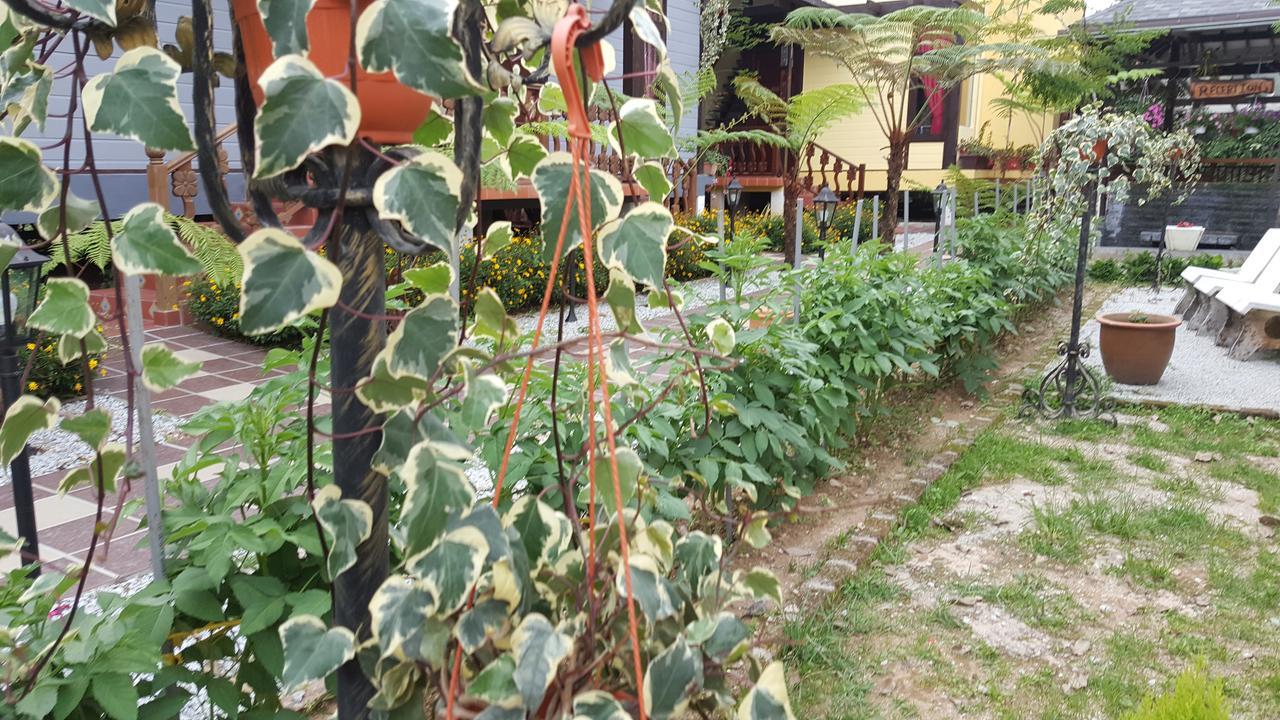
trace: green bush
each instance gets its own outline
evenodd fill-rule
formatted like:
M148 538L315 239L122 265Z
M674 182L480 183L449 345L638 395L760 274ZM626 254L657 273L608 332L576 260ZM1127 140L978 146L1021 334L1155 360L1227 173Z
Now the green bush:
M1162 695L1147 694L1139 708L1123 716L1120 720L1229 720L1230 716L1223 680L1210 678L1203 660L1186 670L1178 677L1172 690Z
M24 382L23 392L45 398L53 397L64 398L78 397L84 393L84 361L78 358L64 365L57 356L57 341L51 341L45 338L37 338L38 342L29 342L19 350L19 366L25 368L30 362L30 371ZM100 376L107 372L99 366L106 356L106 353L89 355L90 372Z
M187 308L193 318L213 334L242 342L258 345L298 347L304 334L298 329L291 327L269 335L249 336L240 331L239 316L240 284L236 283L231 285L221 285L207 277L184 282L187 293Z
M1087 275L1089 279L1100 282L1112 283L1121 281L1124 277L1123 271L1119 263L1115 260L1111 258L1104 258L1095 261L1089 265Z
M1129 285L1148 285L1155 282L1157 267L1155 254L1150 252L1128 252L1121 259L1107 258L1096 260L1090 264L1087 273L1090 279L1100 282L1117 282ZM1218 255L1203 253L1193 256L1165 256L1163 260L1162 283L1168 285L1182 285L1181 274L1187 267L1194 266L1219 269L1224 266L1224 259Z

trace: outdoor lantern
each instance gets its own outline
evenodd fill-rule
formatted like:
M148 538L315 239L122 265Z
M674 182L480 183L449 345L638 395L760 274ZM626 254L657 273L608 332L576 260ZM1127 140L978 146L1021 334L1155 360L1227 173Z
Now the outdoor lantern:
M735 177L726 187L726 202L730 211L734 213L738 209L742 194L743 187Z
M942 204L942 200L945 193L946 193L947 187L944 182L940 181L933 191L933 195L935 202L935 208L941 209Z
M935 230L933 242L933 252L937 254L940 244L941 228L941 224L943 216L943 204L944 198L948 189L944 181L940 181L933 191L935 215Z
M25 342L25 322L36 306L41 278L41 268L50 258L23 247L15 254L0 279L0 303L2 311L0 319L5 328L4 342L8 343Z
M839 202L839 198L834 193L828 186L824 185L817 194L814 200L815 210L820 231L829 228L834 217L835 208Z

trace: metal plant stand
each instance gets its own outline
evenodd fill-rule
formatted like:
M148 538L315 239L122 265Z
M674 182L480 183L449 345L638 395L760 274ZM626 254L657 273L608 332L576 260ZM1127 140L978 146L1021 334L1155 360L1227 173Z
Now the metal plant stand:
M1078 249L1070 336L1068 341L1059 343L1058 353L1063 359L1044 376L1036 388L1028 388L1023 392L1019 418L1052 419L1086 417L1106 420L1116 426L1115 401L1105 391L1097 373L1082 362L1092 351L1090 343L1080 339L1082 319L1084 286L1089 250L1090 232L1095 206L1096 183L1091 183L1085 191L1088 202L1082 219Z

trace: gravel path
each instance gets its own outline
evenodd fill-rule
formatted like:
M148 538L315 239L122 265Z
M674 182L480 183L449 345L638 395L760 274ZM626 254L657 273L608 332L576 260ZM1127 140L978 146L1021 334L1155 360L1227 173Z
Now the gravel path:
M1212 336L1201 336L1180 326L1170 364L1159 384L1152 386L1134 386L1115 384L1111 393L1119 400L1144 401L1205 406L1223 410L1280 412L1280 362L1265 358L1244 362L1228 358L1226 349L1216 345ZM1117 293L1102 304L1101 313L1136 311L1170 315L1184 292L1180 289L1166 289L1157 294L1146 288L1128 288ZM1097 347L1099 324L1091 319L1083 329L1083 336ZM1086 361L1102 372L1101 354L1095 351Z

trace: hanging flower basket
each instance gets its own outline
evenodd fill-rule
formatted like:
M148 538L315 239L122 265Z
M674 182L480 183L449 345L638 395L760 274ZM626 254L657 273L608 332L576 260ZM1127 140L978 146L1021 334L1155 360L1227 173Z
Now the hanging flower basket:
M402 144L411 142L413 133L425 119L432 105L432 99L400 83L392 73L369 73L356 66L357 94L361 110L360 135L381 144ZM345 75L350 41L351 9L349 4L340 0L318 0L306 17L310 51L308 58L327 78ZM245 64L255 101L261 106L263 94L257 80L274 59L271 42L264 25L255 0L232 0L233 15L240 31L245 57ZM364 10L373 0L359 0L359 9Z

